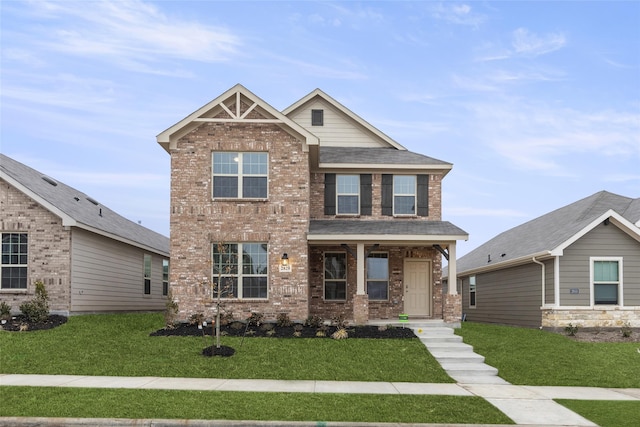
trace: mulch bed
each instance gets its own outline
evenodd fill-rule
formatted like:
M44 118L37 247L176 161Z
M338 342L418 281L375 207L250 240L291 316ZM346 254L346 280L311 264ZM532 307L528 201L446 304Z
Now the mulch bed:
M252 337L297 338L330 338L333 333L338 329L334 326L330 326L326 328L325 337L320 337L316 335L319 328L299 325L289 326L284 327L269 325L256 326L252 325L247 328L245 324L230 324L220 327L221 332L221 336ZM410 328L395 327L391 328L380 327L371 325L366 325L362 326L347 326L348 338L375 338L379 339L402 338L415 338L416 336ZM177 324L174 328L167 328L161 329L150 334L152 336L195 336L212 335L212 327L210 326L200 329L196 325L186 324Z
M43 322L39 322L37 323L29 321L23 314L14 316L3 324L0 324L0 329L8 331L30 331L51 329L59 326L67 322L67 317L59 315L51 315Z

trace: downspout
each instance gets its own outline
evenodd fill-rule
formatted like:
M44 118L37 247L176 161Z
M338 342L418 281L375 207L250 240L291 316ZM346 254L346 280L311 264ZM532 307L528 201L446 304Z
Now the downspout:
M541 268L542 276L541 280L542 292L542 303L541 305L543 308L546 302L546 272L545 265L544 263L537 260L536 260L536 256L532 257L532 261L537 264L541 265L542 269Z

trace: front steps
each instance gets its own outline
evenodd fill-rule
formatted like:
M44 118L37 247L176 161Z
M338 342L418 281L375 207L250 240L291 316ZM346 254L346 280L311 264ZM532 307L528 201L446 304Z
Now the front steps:
M498 370L484 363L484 357L473 352L473 347L462 342L462 337L454 334L454 329L443 324L436 324L430 322L423 325L412 325L412 330L448 374L459 383L474 384L510 384L498 376Z

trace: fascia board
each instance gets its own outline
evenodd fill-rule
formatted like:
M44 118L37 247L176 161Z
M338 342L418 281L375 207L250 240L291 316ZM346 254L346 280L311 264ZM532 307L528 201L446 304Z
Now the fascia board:
M393 235L363 234L309 234L307 237L308 242L320 244L334 244L354 242L363 243L379 243L383 242L387 244L410 245L419 245L427 243L432 244L437 243L454 242L460 240L468 240L468 234L458 235L438 235L412 236L409 238L405 235Z
M423 171L421 170L442 171L449 171L453 168L453 164L435 165L402 164L376 164L354 163L319 163L319 169L334 170L343 170L347 169L362 170L374 170L378 169L391 170L400 170L405 171L416 170Z
M322 98L327 102L347 116L381 139L394 148L401 150L406 150L406 148L372 125L361 117L339 102L321 90L316 88L315 90L285 109L281 112L286 116L298 109L315 97L318 96Z
M60 209L26 187L12 177L1 171L0 172L0 177L18 190L42 206L53 214L61 218L63 226L77 226L77 221Z
M622 216L612 209L609 209L571 237L550 252L555 256L562 256L565 249L572 244L584 236L598 225L609 218L611 222L631 237L640 242L640 230Z
M532 258L542 258L537 260L539 261L552 256L551 251L542 251L540 252L528 255L501 262L491 263L485 266L475 268L457 272L457 277L489 272L494 270L498 270L525 264L532 262Z

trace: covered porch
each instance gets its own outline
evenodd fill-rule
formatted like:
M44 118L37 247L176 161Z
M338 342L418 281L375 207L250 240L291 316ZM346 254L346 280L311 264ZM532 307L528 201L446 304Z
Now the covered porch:
M309 247L309 314L328 319L340 317L358 324L365 324L374 321L396 322L400 314L407 314L413 320L439 319L449 323L459 322L461 315L461 301L455 287L443 293L442 279L442 257L449 259L449 267L455 275L455 261L456 241L469 238L464 231L448 222L405 219L405 220L312 220L307 238Z

